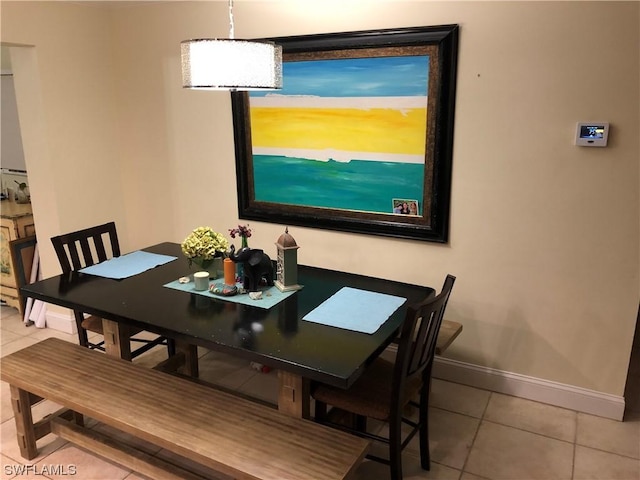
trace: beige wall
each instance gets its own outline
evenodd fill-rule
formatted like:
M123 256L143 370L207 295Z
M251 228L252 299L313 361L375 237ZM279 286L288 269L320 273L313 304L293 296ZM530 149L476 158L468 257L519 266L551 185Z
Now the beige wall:
M22 171L26 170L24 159L24 155L20 133L13 77L10 70L6 71L2 70L0 93L0 105L1 115L0 120L2 128L2 141L0 147L0 164L3 169L21 170ZM2 192L6 191L5 183L3 180L2 185ZM4 59L4 49L2 55Z
M122 176L126 174L121 167L119 143L116 133L117 123L114 85L115 81L110 17L103 9L82 7L64 2L21 2L17 4L3 2L1 7L2 19L2 42L17 45L10 48L26 165L29 172L30 188L45 275L57 273L59 267L48 238L56 234L112 219L121 224L125 221Z
M445 245L293 227L291 231L301 246L299 261L439 287L448 271L458 277L447 316L464 324L464 333L447 353L453 358L479 365L622 396L638 306L640 262L639 30L640 4L633 2L545 2L239 1L235 5L236 37L259 37L455 23L461 27L454 149L450 243ZM53 173L51 179L36 178L39 160L27 158L37 223L51 209L61 218L37 230L41 239L71 228L115 218L127 250L166 240L180 241L195 226L207 224L222 232L238 223L229 94L180 89L179 41L192 37L228 35L225 2L150 3L112 9L60 3L2 2L2 41L35 45ZM606 149L577 148L572 144L576 121L603 120L611 122L610 144ZM252 244L269 250L284 226L253 222ZM50 201L39 205L39 195Z

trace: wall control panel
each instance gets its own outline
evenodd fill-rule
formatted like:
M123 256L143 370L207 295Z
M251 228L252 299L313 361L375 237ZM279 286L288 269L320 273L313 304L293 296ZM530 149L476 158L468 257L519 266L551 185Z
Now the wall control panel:
M609 122L579 122L577 125L575 141L575 145L582 146L607 147L609 128Z

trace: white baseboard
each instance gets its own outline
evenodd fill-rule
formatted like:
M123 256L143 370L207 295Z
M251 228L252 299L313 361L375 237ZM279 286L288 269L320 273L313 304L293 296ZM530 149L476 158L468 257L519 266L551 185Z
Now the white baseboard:
M527 399L620 421L623 419L625 407L624 397L604 393L560 383L475 365L442 357L436 357L434 364L432 375L436 378Z
M70 334L76 334L77 330L74 318L71 317L70 314L65 314L51 311L47 310L46 315L46 324L47 328L50 328Z

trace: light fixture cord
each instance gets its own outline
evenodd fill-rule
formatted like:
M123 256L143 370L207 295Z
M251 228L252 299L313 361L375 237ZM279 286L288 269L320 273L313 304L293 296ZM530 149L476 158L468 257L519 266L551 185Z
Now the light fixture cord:
M233 9L233 0L229 0L228 4L229 6L229 13L230 31L229 36L230 40L235 38L234 31Z

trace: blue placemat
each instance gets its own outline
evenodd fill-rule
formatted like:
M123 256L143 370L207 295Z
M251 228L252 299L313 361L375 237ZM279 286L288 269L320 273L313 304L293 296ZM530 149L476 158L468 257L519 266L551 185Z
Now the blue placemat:
M220 300L252 306L265 309L270 309L277 304L291 295L296 291L281 292L276 286L265 286L258 289L262 292L262 299L256 300L252 300L248 294L239 294L227 297L228 296L214 295L207 290L201 291L195 290L195 286L191 275L189 283L181 283L177 280L171 282L164 285L165 287L196 294ZM216 280L210 280L210 285L217 284L224 285L222 278Z
M405 298L374 292L356 289L349 287L344 287L302 318L304 320L350 330L371 334L377 331L380 327L398 308L406 302Z
M97 276L116 279L121 279L136 275L157 266L165 264L176 259L177 257L158 254L142 251L136 251L131 253L110 259L104 262L81 269L80 272Z

